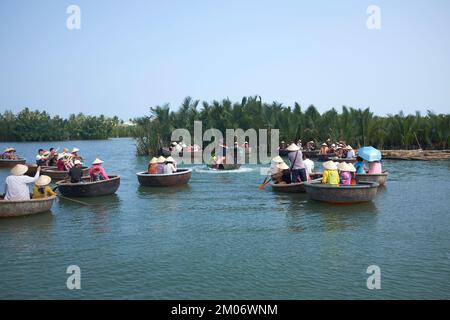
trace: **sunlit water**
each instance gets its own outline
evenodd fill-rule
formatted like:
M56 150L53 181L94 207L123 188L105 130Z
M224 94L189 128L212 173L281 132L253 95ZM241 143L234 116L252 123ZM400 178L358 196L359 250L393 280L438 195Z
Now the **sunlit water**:
M38 147L78 147L88 162L99 156L104 160L107 172L121 175L121 185L116 195L92 199L83 199L90 207L62 199L55 203L52 212L29 217L0 220L0 298L18 298L35 299L44 298L209 299L327 299L450 298L450 162L424 162L386 161L383 166L391 172L386 188L380 189L374 203L346 206L328 205L312 201L304 194L274 194L269 186L262 190L257 189L263 179L258 166L244 166L236 172L217 172L195 164L190 185L168 189L140 188L135 173L146 168L148 157L135 157L133 140L127 139L114 139L106 141L79 141L67 143L14 143L20 153L32 161ZM66 269L70 264L81 267L81 290L68 290ZM378 265L381 269L381 290L369 290L366 285L368 265ZM0 176L2 183L9 171L1 168Z

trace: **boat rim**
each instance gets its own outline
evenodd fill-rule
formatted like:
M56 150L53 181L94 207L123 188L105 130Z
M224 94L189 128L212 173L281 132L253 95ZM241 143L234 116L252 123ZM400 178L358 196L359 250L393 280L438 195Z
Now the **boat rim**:
M107 176L111 178L107 180L93 181L85 182L83 181L76 183L67 182L68 180L55 181L57 182L55 184L59 186L61 185L66 186L72 186L87 185L91 185L103 183L113 181L121 178L120 177L119 175L113 175L109 176L109 175Z
M58 197L56 196L51 196L49 197L36 199L22 200L12 200L14 201L7 200L3 200L3 198L0 199L0 203L9 203L7 204L14 203L21 203L38 202L42 202L56 199Z
M325 189L338 189L336 188L343 189L363 189L374 188L379 186L379 184L375 182L362 181L355 185L338 185L322 184L321 182L317 181L309 181L311 182L306 182L303 184L307 187L311 187Z

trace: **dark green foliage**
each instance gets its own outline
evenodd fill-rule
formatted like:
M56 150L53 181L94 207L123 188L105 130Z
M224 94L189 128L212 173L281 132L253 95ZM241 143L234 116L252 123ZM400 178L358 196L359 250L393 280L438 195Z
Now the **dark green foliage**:
M430 111L423 116L419 113L405 116L401 111L398 115L376 116L368 109L359 109L343 106L341 112L332 109L321 114L312 104L304 112L296 102L294 107L284 106L280 103L274 102L270 104L262 102L260 96L244 97L241 102L232 103L229 99L210 102L200 102L189 97L185 99L178 111L170 111L168 105L151 108L151 115L133 120L137 124L134 135L137 140L137 154L156 154L159 147L169 145L172 130L178 128L187 128L193 136L193 124L195 120L202 121L204 130L215 127L225 133L225 129L280 129L280 139L290 142L301 138L304 142L312 140L318 143L330 138L334 141L342 140L356 147L367 145L372 145L381 149L416 149L420 147L424 149L443 149L448 148L450 141L450 114L435 114Z
M103 116L87 116L83 114L70 115L68 119L63 119L58 116L52 117L46 112L33 111L26 108L16 114L6 111L0 115L0 141L40 141L75 140L106 139L110 137L123 136L131 136L131 128L127 127L116 117L111 118Z

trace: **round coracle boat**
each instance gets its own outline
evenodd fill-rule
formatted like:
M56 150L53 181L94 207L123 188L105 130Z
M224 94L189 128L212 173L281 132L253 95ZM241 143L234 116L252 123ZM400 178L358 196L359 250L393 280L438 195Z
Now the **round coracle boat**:
M373 182L377 183L381 186L384 186L387 180L388 174L388 173L389 172L385 171L380 174L356 174L356 179L357 183L364 182Z
M56 198L56 196L40 199L34 199L18 201L5 201L1 195L0 197L0 218L13 217L17 217L31 215L40 213L47 212L51 209L53 203Z
M236 170L240 168L241 166L241 164L236 164L232 163L228 164L224 163L226 164L213 165L211 164L207 166L211 169L218 170L226 170L224 171L232 170Z
M49 176L52 180L52 182L55 182L69 179L68 171L61 171L54 167L49 167L41 170L41 175L45 175ZM82 170L83 176L89 176L89 168L87 167L82 167Z
M111 179L91 182L89 177L85 177L82 182L78 183L71 183L70 180L65 180L57 182L56 184L60 193L66 197L93 197L110 195L116 192L120 185L120 176L108 176Z
M143 172L137 173L138 180L140 185L144 186L155 187L167 187L183 185L188 183L192 175L192 169L183 168L179 168L176 173L166 174L150 174L147 172Z
M0 159L0 168L11 168L18 164L24 164L26 163L26 159L23 158L19 158L17 159L12 160L8 159Z
M35 164L27 164L28 168L28 171L24 174L28 176L34 177L37 171L38 166ZM43 170L57 170L57 167L55 166L41 166L41 172L42 174Z
M323 184L319 181L305 182L305 189L310 198L314 200L332 203L359 203L372 201L376 195L379 184L372 182L362 182L355 185L336 185Z

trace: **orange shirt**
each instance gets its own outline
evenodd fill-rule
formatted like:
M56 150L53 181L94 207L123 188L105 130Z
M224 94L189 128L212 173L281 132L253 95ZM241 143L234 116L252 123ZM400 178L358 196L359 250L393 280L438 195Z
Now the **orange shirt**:
M149 164L148 171L151 174L157 174L157 163L152 163L154 164Z

